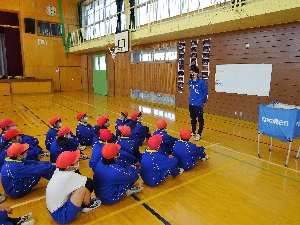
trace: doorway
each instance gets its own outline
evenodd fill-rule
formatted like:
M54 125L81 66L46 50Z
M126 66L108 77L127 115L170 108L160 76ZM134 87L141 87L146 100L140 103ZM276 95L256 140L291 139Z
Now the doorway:
M106 54L102 54L100 55L94 55L93 58L93 82L94 92L95 94L99 94L107 96L107 71L106 58Z

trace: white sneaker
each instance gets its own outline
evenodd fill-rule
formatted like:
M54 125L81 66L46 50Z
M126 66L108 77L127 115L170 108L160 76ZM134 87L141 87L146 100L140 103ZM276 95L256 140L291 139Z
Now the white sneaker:
M26 221L32 216L32 212L30 212L28 213L23 216L22 216L17 224L22 224Z
M0 203L4 202L6 200L7 196L5 192L1 193L0 194Z
M86 148L86 146L83 146L79 145L78 148L80 151L87 149Z
M184 170L183 168L179 168L179 174L181 174L185 171Z
M196 134L194 138L194 140L198 141L199 139L200 141L201 137L199 134Z
M131 195L139 192L144 188L142 187L136 187L134 186L126 190L126 194L127 196L131 196Z
M191 137L194 137L195 135L195 133L191 132Z
M35 220L31 220L29 221L27 221L20 224L22 225L34 225L35 224Z
M41 157L49 157L50 156L50 152L43 152L41 155Z
M202 157L202 161L205 161L209 159L209 156L207 154L203 159Z
M100 199L96 198L92 198L90 204L86 207L82 209L82 212L88 212L99 207L101 205L102 201Z
M88 156L86 154L80 153L80 155L79 159L82 160L88 159Z

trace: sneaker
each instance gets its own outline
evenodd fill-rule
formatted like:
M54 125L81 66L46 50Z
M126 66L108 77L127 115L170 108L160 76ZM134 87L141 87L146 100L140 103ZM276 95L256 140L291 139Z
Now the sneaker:
M35 224L35 220L31 220L29 221L27 221L20 224L22 225L34 225Z
M194 137L195 135L195 133L191 132L191 137Z
M78 148L80 151L87 149L86 148L86 146L83 146L79 145Z
M99 207L101 205L102 201L100 199L96 198L92 198L89 205L82 209L82 212L88 212Z
M80 153L80 155L79 159L82 160L88 159L88 156L86 154Z
M1 193L0 194L0 203L4 202L6 200L7 196L5 192Z
M202 157L202 161L205 161L209 159L209 156L207 154L203 159Z
M194 139L197 141L201 139L201 136L198 134L196 134Z
M43 152L41 155L41 157L49 157L50 156L50 152Z
M181 174L185 171L184 170L183 168L179 168L179 174Z
M20 218L19 222L16 224L24 224L22 223L26 221L32 216L32 212L30 212L21 217Z
M126 196L131 196L131 195L139 192L144 188L142 187L136 187L134 186L126 190Z

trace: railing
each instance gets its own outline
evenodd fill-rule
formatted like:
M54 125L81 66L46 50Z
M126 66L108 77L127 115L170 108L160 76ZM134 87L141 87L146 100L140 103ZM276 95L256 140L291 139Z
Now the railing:
M71 32L71 47L84 44L86 42L92 40L96 40L115 33L116 31L118 16L121 15L120 29L123 30L127 29L134 30L138 30L145 26L150 26L164 20L170 20L183 17L184 16L188 17L196 13L210 13L217 10L224 10L224 8L241 7L241 5L238 1L244 1L244 0L234 0L237 2L233 5L228 2L231 0L148 0L140 4L135 5L128 10L124 10L115 14L107 16L106 18L96 21L93 23ZM130 17L130 11L134 10L135 17ZM246 0L244 2L256 1L256 0ZM129 24L125 23L129 20ZM130 19L126 19L127 16Z

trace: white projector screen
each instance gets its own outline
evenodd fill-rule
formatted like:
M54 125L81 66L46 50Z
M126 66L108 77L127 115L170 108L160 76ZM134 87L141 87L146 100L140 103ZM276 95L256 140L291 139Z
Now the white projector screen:
M272 69L272 64L226 64L224 65L216 65L215 86L215 91L218 92L234 93L241 94L253 95L262 96L269 96L271 79Z

